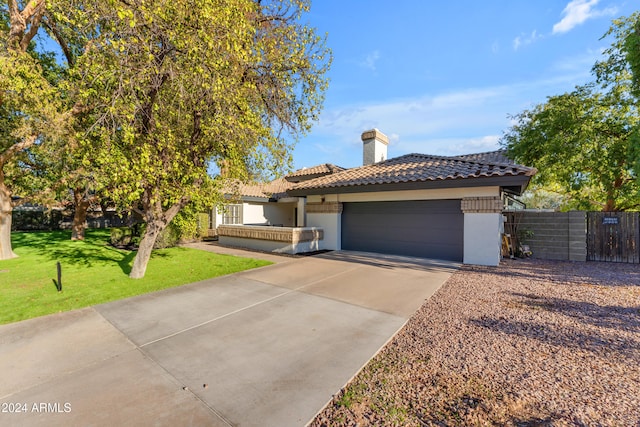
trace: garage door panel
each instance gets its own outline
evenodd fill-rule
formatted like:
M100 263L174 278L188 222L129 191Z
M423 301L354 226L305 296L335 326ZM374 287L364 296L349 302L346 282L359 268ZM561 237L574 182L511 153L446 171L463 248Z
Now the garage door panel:
M464 216L460 209L461 200L438 200L434 201L373 202L349 203L343 204L342 223L342 245L343 249L386 253L462 261L463 253L463 236Z

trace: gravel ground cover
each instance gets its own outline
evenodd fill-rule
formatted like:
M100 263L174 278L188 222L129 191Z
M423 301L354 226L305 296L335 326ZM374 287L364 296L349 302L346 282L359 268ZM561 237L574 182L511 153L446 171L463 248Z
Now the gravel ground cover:
M312 426L363 426L367 425L444 426L502 425L507 426L640 426L640 266L631 264L554 262L528 259L504 261L498 268L465 266L453 275L434 296L427 301L405 326L327 406L312 422Z

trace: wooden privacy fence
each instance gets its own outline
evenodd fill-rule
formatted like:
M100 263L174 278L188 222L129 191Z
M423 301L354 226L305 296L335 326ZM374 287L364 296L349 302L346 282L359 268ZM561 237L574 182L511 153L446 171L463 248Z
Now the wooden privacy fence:
M640 263L640 212L587 212L587 260L595 261L634 263Z

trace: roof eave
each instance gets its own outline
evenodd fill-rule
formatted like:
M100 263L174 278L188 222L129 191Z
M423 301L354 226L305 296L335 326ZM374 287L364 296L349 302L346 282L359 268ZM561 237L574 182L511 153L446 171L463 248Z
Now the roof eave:
M494 186L499 186L505 190L518 195L522 193L529 183L531 176L525 175L464 178L437 180L408 182L380 184L369 184L334 187L323 187L303 189L292 189L287 191L287 195L295 197L314 195L356 193L408 190L433 189L464 188Z
M226 201L231 203L250 202L268 202L270 198L266 196L263 197L257 196L235 195L237 196L226 194L225 197Z

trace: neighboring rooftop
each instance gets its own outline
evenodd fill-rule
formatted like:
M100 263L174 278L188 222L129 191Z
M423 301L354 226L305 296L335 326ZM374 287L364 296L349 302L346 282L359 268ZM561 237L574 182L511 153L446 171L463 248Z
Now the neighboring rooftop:
M332 164L327 163L308 168L303 168L289 174L284 178L290 182L298 182L307 180L340 172L346 169Z
M287 191L295 185L300 182L317 178L340 172L346 169L332 164L322 164L313 167L300 169L289 174L283 178L279 178L267 183L254 183L250 184L237 181L228 182L226 193L232 196L255 198L272 199L276 200L287 196Z
M290 188L294 184L287 182L283 177L266 183L255 183L249 184L238 181L237 180L228 182L225 189L225 193L232 197L259 198L265 199L286 197L286 190Z

